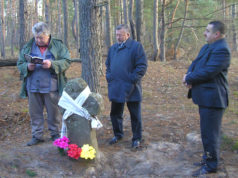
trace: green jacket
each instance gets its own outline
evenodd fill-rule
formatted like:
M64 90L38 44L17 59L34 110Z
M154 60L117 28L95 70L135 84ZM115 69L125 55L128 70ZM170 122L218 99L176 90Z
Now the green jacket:
M51 52L55 59L52 63L50 71L51 70L52 70L56 73L58 80L58 89L59 95L61 95L63 91L63 89L66 83L67 79L65 75L65 71L69 68L71 61L69 52L67 48L63 43L61 40L55 39L51 37L50 43L47 49ZM23 82L21 88L20 95L23 99L27 97L27 93L26 84L27 78L30 74L32 72L28 71L27 65L29 65L24 57L24 54L30 54L31 52L32 45L35 40L32 38L22 49L19 55L19 58L17 62L17 66L20 72L20 78Z

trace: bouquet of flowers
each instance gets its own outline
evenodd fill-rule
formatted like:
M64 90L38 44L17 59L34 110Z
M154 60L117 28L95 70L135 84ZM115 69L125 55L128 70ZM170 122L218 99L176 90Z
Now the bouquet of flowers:
M58 147L58 148L61 154L63 152L61 151L67 150L67 153L69 157L76 159L80 158L89 159L94 159L96 154L96 150L91 146L87 145L89 144L84 144L81 149L80 147L79 147L75 144L70 144L69 145L70 141L67 137L64 136L64 137L57 139L53 142L54 146Z

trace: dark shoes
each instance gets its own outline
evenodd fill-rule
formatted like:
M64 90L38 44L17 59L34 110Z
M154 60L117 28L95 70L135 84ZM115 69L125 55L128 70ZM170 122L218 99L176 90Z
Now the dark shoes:
M33 137L27 144L27 146L30 146L35 145L39 143L44 142L44 140Z
M55 134L57 135L52 135L51 138L52 141L54 141L60 137L59 134Z
M136 141L132 141L132 148L139 148L141 144L139 140L134 140Z
M109 142L110 145L117 143L118 141L122 139L123 138L114 136Z
M195 177L196 177L207 174L214 173L216 172L216 170L212 171L208 171L207 165L206 167L205 165L203 166L199 169L193 172L192 176Z

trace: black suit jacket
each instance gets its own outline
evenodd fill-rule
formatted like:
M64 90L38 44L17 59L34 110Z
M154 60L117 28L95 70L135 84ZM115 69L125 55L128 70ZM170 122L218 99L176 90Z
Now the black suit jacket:
M227 74L230 63L230 50L227 44L225 39L220 39L211 44L207 44L202 47L196 59L192 63L189 68L185 80L187 84L192 85L192 89L190 91L190 95L192 98L194 103L204 107L226 108L228 105L228 94L229 92L227 78Z

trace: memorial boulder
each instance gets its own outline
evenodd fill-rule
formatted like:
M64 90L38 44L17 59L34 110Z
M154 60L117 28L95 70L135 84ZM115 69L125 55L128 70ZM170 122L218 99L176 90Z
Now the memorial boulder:
M90 92L90 90L85 81L81 78L77 78L68 81L64 89L64 91L59 103L62 109L63 115L62 132L61 136L67 136L69 139L71 144L75 144L81 147L85 144L88 144L94 147L98 154L98 145L96 135L96 128L100 128L102 126L100 122L97 118L97 115L99 115L103 108L103 99L101 95L97 93Z

